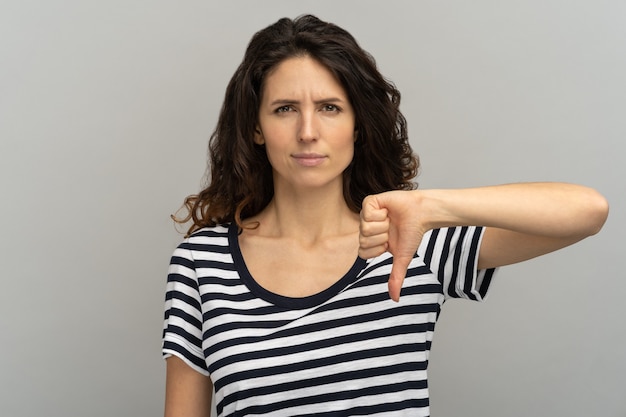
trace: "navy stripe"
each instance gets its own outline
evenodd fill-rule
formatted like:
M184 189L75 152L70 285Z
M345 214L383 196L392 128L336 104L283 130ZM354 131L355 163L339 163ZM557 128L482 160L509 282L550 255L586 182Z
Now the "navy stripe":
M381 302L389 299L388 292L385 290L370 295L357 297L353 297L345 299L338 300L334 302L326 304L322 306L315 310L315 312L321 312L353 307L370 304ZM386 282L388 280L388 276L386 277L382 277L382 282Z
M255 299L255 296L248 291L242 293L236 294L230 294L223 292L206 292L201 295L201 303L203 304L210 301L215 301L219 300L234 303L240 303Z
M191 239L195 237L201 237L222 238L226 238L228 234L227 229L225 228L221 229L217 229L203 228L204 229L200 229L192 234L189 239Z
M170 261L170 265L178 265L183 266L191 270L195 269L194 261L191 259L181 257L177 256L172 256Z
M206 370L206 364L203 359L193 355L183 347L176 343L166 340L163 343L163 351L172 351L178 353L182 357L186 359L190 362L196 366L201 369ZM165 354L170 352L164 352Z
M224 271L234 271L235 269L234 264L227 262L220 262L220 261L196 259L195 262L195 269L204 268L211 268Z
M401 383L385 385L386 386L370 386L357 390L332 392L305 397L293 398L283 401L270 404L258 405L251 406L241 410L236 411L233 416L245 416L251 414L265 414L292 407L312 405L324 402L350 400L361 397L366 396L382 395L412 389L414 390L427 388L426 381L421 380L419 381L408 381ZM386 406L379 411L390 411ZM360 406L359 409L365 409L371 407ZM342 412L342 416L348 415ZM378 403L376 407L381 406Z
M426 265L431 265L434 250L440 230L441 229L435 229L431 231L430 238L423 258Z
M448 258L450 252L451 242L456 228L451 228L447 230L445 237L444 245L439 262L438 275L439 281L443 284L445 281L445 269ZM454 289L455 280L453 276L448 285L447 292L449 296L455 297L459 297Z
M189 361L201 369L206 370L206 364L203 359L189 353L186 349L175 343L167 340L163 342L163 350L167 350L176 352Z
M275 313L284 311L284 309L279 309L275 306L265 306L257 308L244 310L225 307L215 308L208 310L203 313L203 320L208 321L225 314L235 314L249 316L255 316L260 317Z
M229 254L230 252L227 241L225 240L223 245L212 244L191 242L192 241L186 241L180 244L179 248L191 251L216 253L223 254Z
M493 276L495 272L495 268L492 268L485 271L485 276L484 274L483 280L479 289L479 293L483 299L485 297L492 280Z
M181 309L175 307L171 307L165 314L166 320L173 316L177 317L184 321L184 322L189 324L197 328L197 329L201 329L202 325L201 321L192 315Z
M476 259L479 246L479 241L481 236L480 229L478 227L472 237L469 249L469 254L467 258L464 287L464 293L472 300L477 300L476 296L472 291L474 287L473 283L476 275Z
M430 284L425 284L413 286L403 286L401 294L403 296L412 295L435 294L441 294L442 287L439 283L435 284L434 283ZM434 305L433 303L428 305Z
M197 292L198 291L198 287L197 283L194 279L178 273L169 273L167 278L168 282L174 282L183 284Z
M456 245L454 249L453 266L452 276L451 281L457 282L462 279L462 293L472 300L476 300L476 296L472 293L474 273L473 272L473 268L468 275L461 276L460 271L461 267L460 265L463 252L465 237L468 231L468 227L461 227L459 236L456 242Z
M240 285L243 285L241 281L238 276L234 276L231 278L226 278L218 276L210 275L205 276L198 276L198 286L208 285L223 286L228 287L232 287Z
M422 409L429 406L429 401L427 397L423 399L413 399L392 403L379 404L368 406L362 406L340 411L333 411L308 414L299 414L292 417L334 417L357 416L361 416L377 414L384 412L390 412L408 409Z
M186 331L186 330L176 325L168 324L164 331L166 333L174 334L180 337L189 343L194 346L201 346L202 342L200 339Z
M359 276L363 276L368 275L374 270L387 265L391 265L393 261L393 257L390 257L378 262L370 264L364 269L363 269L359 275Z
M351 285L350 288L360 288L368 286L372 286L386 283L389 278L389 273L382 273L384 274L370 275L365 277L358 280ZM388 263L391 264L391 262Z
M195 298L188 295L182 292L174 290L169 290L171 291L167 291L165 297L166 301L173 300L178 300L191 306L199 311L201 307L199 302Z
M376 285L383 284L387 282L389 278L389 273L379 275L372 275L365 278L359 280L352 285L351 288L357 288L364 287L370 285ZM419 265L419 266L408 269L406 275L413 277L413 276L426 275L432 273L427 265ZM390 258L389 264L391 264L392 258Z
M241 321L232 321L214 326L204 334L204 338L209 338L221 333L233 330L242 329L275 329L286 325L292 322L292 320L269 320L257 321L243 320Z

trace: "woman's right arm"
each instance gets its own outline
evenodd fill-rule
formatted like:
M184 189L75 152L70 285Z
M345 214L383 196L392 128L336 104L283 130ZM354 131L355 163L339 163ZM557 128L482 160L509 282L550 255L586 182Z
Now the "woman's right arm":
M167 368L166 381L165 412L165 417L210 417L211 413L212 389L212 383L209 377L201 374L190 367L181 359L175 356L171 356L166 359Z

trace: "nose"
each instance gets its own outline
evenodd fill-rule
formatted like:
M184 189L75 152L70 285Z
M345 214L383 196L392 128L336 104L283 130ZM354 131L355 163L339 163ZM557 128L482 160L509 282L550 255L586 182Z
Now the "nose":
M309 142L317 140L319 136L319 133L317 119L314 112L301 112L300 123L298 135L298 140L301 142Z

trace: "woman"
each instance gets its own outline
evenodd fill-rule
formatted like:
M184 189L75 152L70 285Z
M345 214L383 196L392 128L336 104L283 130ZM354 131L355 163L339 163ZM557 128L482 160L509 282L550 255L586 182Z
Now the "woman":
M213 387L218 415L343 415L429 416L426 368L435 323L443 301L450 298L484 299L496 267L521 261L562 248L599 231L609 211L604 197L589 188L568 184L517 184L461 190L417 190L411 182L419 165L408 143L405 120L399 110L400 93L377 72L374 61L345 30L310 15L293 20L282 19L255 35L229 85L218 123L210 143L211 178L207 188L185 201L192 224L186 239L173 254L168 279L163 351L167 359L166 416L209 416Z

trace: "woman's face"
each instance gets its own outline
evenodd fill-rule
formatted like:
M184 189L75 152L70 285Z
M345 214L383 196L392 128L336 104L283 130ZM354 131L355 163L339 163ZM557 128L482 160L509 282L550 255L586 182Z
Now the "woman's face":
M353 158L355 135L355 120L353 108L343 87L329 70L310 56L288 58L275 67L266 78L262 92L255 143L265 145L268 158L273 168L275 190L285 187L295 190L324 187L342 187L342 174Z

